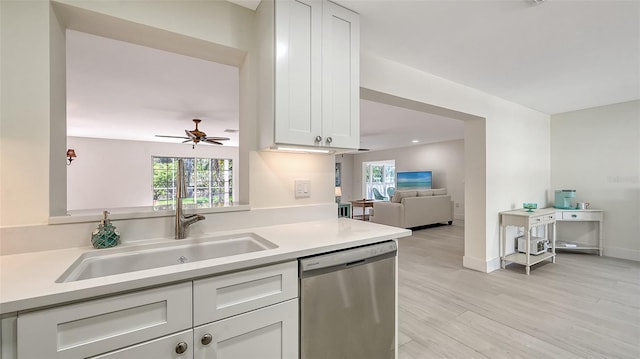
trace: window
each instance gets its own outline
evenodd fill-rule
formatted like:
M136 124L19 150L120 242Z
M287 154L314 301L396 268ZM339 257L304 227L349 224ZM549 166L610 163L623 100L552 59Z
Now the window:
M363 181L365 198L370 199L380 199L382 198L377 198L374 192L374 188L378 191L381 196L389 199L388 191L389 187L395 189L395 160L387 161L365 162L363 164Z
M233 202L232 159L184 158L187 196L183 198L183 205L195 208L203 208L226 206ZM153 196L154 210L175 209L176 191L177 161L180 158L168 157L157 157L153 156Z

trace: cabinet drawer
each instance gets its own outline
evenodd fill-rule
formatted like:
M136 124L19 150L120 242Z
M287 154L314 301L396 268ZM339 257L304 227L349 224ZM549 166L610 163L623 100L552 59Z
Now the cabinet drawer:
M17 325L18 339L18 353L20 358L83 358L93 356L191 328L192 292L191 281L170 286L72 304L18 315Z
M601 212L593 212L573 211L562 211L562 220L566 220L589 221L597 221L601 219Z
M193 357L193 330L188 330L182 332L160 338L129 347L118 350L102 355L89 358L92 359L181 359L188 359ZM178 351L178 344L185 345Z
M553 214L547 214L539 216L533 217L531 219L531 223L535 225L535 224L539 224L548 223L555 221L556 215L555 217L555 213L551 213Z
M194 281L194 325L200 325L294 298L298 296L297 261L253 269Z

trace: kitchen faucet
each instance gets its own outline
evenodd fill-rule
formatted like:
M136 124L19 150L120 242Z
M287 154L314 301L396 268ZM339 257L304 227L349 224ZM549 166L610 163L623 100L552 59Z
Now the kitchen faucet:
M183 196L186 196L186 187L184 183L184 178L185 174L184 167L184 159L178 159L178 173L176 183L176 207L175 230L175 239L184 239L186 236L186 231L187 227L194 223L205 219L204 216L195 214L187 215L183 214L182 202Z

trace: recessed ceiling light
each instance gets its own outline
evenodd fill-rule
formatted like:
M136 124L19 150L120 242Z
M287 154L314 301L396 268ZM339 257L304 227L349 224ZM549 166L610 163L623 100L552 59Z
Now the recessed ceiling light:
M419 143L419 140L413 140L410 142L415 143Z
M240 131L237 129L225 129L224 132L231 133L236 133Z

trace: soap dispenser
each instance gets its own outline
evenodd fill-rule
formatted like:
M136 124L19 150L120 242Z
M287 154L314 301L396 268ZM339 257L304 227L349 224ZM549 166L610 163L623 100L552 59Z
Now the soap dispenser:
M93 247L97 249L113 247L120 243L120 235L118 231L108 218L109 212L104 210L103 214L104 216L97 228L92 232L91 241Z

